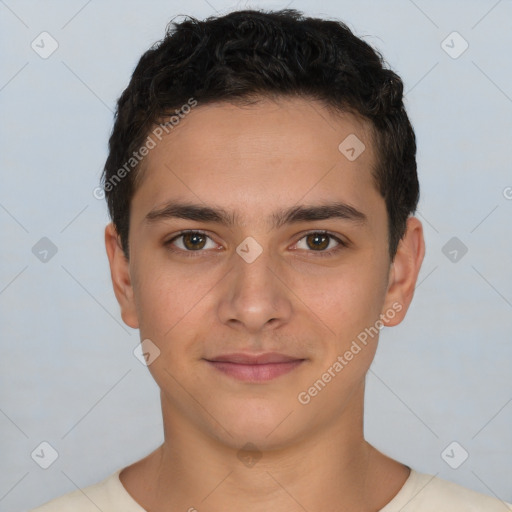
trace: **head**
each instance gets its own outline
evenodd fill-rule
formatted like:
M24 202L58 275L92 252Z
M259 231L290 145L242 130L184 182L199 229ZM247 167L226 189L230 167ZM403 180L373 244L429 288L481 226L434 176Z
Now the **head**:
M424 252L421 224L413 216L419 198L414 133L403 105L401 79L384 65L381 56L340 22L307 18L292 9L277 12L239 11L201 21L190 18L169 28L165 38L143 55L119 101L104 174L104 186L112 223L105 232L114 286L125 323L141 330L141 339L149 339L158 356L149 367L161 389L164 411L235 447L251 441L258 445L278 446L324 425L335 425L347 409L359 410L365 375L373 358L380 328L401 322L409 305ZM300 363L292 371L264 382L240 380L211 364L219 355L237 352L254 353L279 352ZM294 422L265 437L291 409L296 410Z

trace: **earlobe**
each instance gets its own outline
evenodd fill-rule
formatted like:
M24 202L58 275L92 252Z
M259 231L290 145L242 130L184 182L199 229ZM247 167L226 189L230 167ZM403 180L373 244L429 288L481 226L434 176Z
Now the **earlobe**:
M105 244L109 262L112 282L115 295L120 306L122 319L128 326L137 329L139 326L136 312L132 282L128 260L125 255L120 242L119 236L113 224L111 223L105 227Z
M400 242L390 271L388 287L384 303L384 307L381 317L385 326L393 326L399 324L404 318L413 297L418 275L422 264L425 252L425 247L422 223L415 217L409 217L407 221L407 229L405 234ZM386 315L390 310L394 310L393 315Z

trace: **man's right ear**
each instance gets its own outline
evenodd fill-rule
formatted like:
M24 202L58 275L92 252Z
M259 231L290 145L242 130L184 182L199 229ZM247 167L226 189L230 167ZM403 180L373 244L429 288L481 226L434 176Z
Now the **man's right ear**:
M135 305L133 289L129 266L129 262L126 257L122 248L120 238L113 224L109 223L105 229L105 244L110 266L111 277L115 295L120 306L122 319L128 326L137 329L139 326Z

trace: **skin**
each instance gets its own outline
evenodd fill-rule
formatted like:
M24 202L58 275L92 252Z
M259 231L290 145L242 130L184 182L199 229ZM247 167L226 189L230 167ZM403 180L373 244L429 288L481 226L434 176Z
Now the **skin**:
M148 367L161 390L165 442L153 453L121 471L121 482L136 501L148 511L172 510L225 511L256 511L379 510L395 496L409 476L409 468L377 451L363 437L364 378L375 355L377 335L306 405L299 403L298 394L310 388L363 331L384 315L383 324L388 327L401 323L411 301L425 251L422 224L411 216L393 262L389 260L386 206L373 181L371 170L376 158L368 125L353 115L329 113L320 103L296 98L286 98L242 107L222 102L197 107L145 157L142 179L131 203L128 262L113 225L106 226L105 237L113 284L124 322L156 345L161 353ZM265 352L274 351L305 359L295 370L263 383L240 382L214 368L204 359L231 352ZM276 210L301 204L314 205L336 200L347 203L367 215L365 224L337 218L301 222L274 228L268 218ZM177 199L236 211L240 221L231 227L209 222L170 218L148 222L145 215ZM350 134L355 134L367 147L355 161L349 161L337 147ZM262 247L262 254L249 264L235 250L249 236ZM171 246L165 244L184 229L204 231L207 235L198 253L191 242L178 237ZM325 229L348 244L345 248L330 238L319 250L306 235ZM241 450L248 442L254 444L258 461L250 467L241 461ZM325 257L318 255L337 246L340 250ZM387 313L396 304L393 319Z

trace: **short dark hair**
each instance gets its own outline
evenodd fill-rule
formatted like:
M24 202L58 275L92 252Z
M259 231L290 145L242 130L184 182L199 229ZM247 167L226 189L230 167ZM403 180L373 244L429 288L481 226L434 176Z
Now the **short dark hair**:
M165 37L142 55L134 71L129 84L118 100L114 125L109 142L109 151L102 178L110 215L121 241L125 256L129 256L128 232L131 200L139 182L141 167L134 155L141 147L156 123L182 110L176 110L194 101L203 104L222 101L234 103L255 100L264 97L296 96L318 100L334 111L353 113L370 122L377 158L376 166L372 171L376 188L385 200L388 216L389 256L393 262L400 239L405 235L407 216L415 212L419 198L419 186L416 169L416 146L415 135L403 105L403 84L398 75L386 67L381 54L359 38L342 22L309 17L294 9L284 9L279 11L241 10L221 16L212 16L203 21L187 16L181 23L169 22Z

